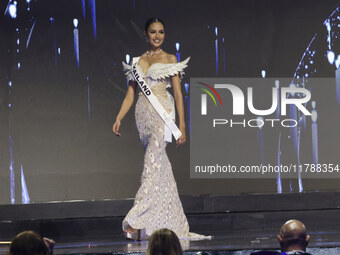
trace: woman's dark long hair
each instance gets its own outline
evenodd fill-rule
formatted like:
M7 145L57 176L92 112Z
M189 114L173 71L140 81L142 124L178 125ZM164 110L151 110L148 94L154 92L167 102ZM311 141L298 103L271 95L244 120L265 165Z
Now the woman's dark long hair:
M150 237L148 247L146 254L147 255L183 255L183 251L181 245L177 236L174 232L168 229L164 228L162 229L156 230Z
M48 249L44 242L42 237L36 233L32 231L25 231L20 233L12 240L8 254L11 255L47 255L49 254Z

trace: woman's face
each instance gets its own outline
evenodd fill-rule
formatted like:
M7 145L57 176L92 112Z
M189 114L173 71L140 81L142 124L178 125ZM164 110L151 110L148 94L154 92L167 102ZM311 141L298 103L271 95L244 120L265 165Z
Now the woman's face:
M153 22L148 28L146 35L148 39L149 44L155 48L157 48L161 46L164 40L165 36L164 26L159 22Z

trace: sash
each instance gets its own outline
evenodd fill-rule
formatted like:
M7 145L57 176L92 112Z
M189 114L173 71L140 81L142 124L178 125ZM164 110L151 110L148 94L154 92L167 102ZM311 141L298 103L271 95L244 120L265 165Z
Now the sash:
M138 72L137 67L137 63L132 64L132 72L135 79L135 80L146 97L154 108L165 123L172 133L176 140L182 135L181 131L178 128L175 123L167 112L164 108L159 102L157 98L153 93L146 82L144 81L142 77Z

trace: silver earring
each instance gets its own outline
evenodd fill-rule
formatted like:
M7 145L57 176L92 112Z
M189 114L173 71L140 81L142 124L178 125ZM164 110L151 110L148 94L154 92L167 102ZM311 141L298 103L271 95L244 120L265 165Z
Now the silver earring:
M147 36L146 39L147 44L149 42Z

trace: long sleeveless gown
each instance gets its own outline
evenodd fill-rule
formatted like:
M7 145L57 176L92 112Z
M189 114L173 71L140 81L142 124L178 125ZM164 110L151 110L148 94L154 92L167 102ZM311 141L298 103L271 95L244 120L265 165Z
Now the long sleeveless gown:
M210 236L205 236L189 232L189 226L179 196L171 165L166 152L166 144L172 140L171 133L161 118L137 85L137 91L138 97L135 109L135 120L141 142L145 149L144 166L141 178L141 185L135 197L134 205L123 220L122 225L124 231L130 226L135 229L145 229L146 236L150 236L156 229L167 228L175 232L180 239L210 239ZM178 74L182 77L190 57L180 63L155 63L151 65L145 74L140 66L137 64L137 68L140 74L144 74L143 78L148 84L154 94L167 112L175 120L175 114L174 99L167 90L171 85L171 76ZM134 80L132 73L132 66L123 63L124 70L129 80ZM138 63L139 57L133 58L133 63Z

